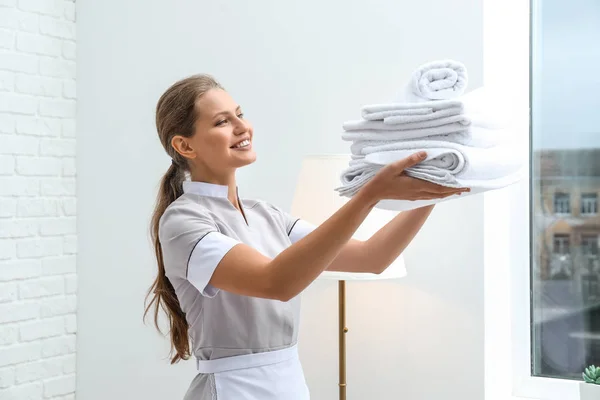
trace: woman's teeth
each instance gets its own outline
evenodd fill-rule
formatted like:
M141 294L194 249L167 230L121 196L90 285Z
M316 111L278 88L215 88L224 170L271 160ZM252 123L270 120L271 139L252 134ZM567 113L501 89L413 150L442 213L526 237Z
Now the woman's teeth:
M242 148L247 146L251 143L250 142L249 140L245 140L243 141L238 144L233 147L235 148Z

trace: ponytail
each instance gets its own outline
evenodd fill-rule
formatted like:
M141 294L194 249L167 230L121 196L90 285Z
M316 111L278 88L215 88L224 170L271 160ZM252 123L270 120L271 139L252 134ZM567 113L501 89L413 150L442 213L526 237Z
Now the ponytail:
M190 171L188 160L175 150L172 143L173 137L191 138L195 133L195 124L198 117L198 111L196 105L197 100L212 88L224 89L212 76L198 73L174 83L161 96L156 107L156 125L159 138L166 152L173 160L171 165L161 181L159 193L151 223L151 234L158 266L158 275L147 293L146 302L151 295L151 299L145 309L144 318L153 306L154 323L160 333L158 321L159 308L166 312L169 321L170 331L172 364L182 360L186 360L191 356L187 322L186 317L181 308L173 286L166 276L162 251L159 239L159 230L160 220L169 205L183 194L183 183L186 171Z
M170 356L172 356L171 364L188 359L190 355L190 348L188 334L188 325L185 314L181 309L180 304L173 287L166 275L161 246L158 235L160 220L168 206L183 194L182 184L185 177L183 168L179 167L174 160L162 179L158 196L151 223L151 235L155 250L155 254L158 265L158 275L147 293L146 300L152 295L152 299L148 303L144 313L144 319L152 306L154 306L154 324L160 333L158 321L159 308L164 310L168 317L170 327L171 349Z

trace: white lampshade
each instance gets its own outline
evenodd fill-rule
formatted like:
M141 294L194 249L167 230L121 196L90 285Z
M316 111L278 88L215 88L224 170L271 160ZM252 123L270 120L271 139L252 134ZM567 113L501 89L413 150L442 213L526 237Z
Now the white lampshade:
M290 212L295 216L315 225L321 224L340 208L349 199L338 194L334 189L341 185L340 176L343 170L348 167L351 155L339 154L330 155L311 155L304 158L302 164ZM406 276L406 270L402 254L382 274L362 273L353 273L326 271L321 274L319 278L341 280L372 280L400 278ZM355 239L366 240L379 229L396 216L397 212L374 208L353 236Z

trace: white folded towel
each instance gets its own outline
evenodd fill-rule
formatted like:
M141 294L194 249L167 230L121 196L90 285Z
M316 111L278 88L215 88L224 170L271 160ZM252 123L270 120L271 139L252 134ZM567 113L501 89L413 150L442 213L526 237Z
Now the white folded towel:
M470 195L507 186L521 179L526 165L510 147L512 135L506 128L506 113L503 109L503 104L492 103L483 87L463 96L468 81L466 69L460 62L448 60L424 64L415 71L403 94L394 103L365 105L361 111L362 119L343 122L342 140L351 141L351 161L340 177L342 185L335 189L341 196L352 197L386 165L422 150L428 153L427 159L405 170L406 175L448 187L467 187L471 189ZM385 200L378 202L377 208L402 211L457 198L456 195L443 199L416 201Z
M423 149L428 152L428 157L422 162L405 170L407 175L449 187L462 187L497 188L499 184L503 184L505 178L511 176L522 168L524 164L519 158L517 153L504 146L495 146L487 148L464 146L457 143L428 141L424 143L413 143L417 150L408 146L391 145L379 147L365 148L365 162L383 166L409 156L419 150Z
M495 146L484 148L466 146L451 142L427 140L399 142L375 146L367 146L362 149L362 155L354 155L347 169L342 173L341 180L343 185L335 189L342 195L351 197L385 165L406 157L424 149L428 154L427 158L418 164L405 170L406 175L449 187L464 187L484 189L491 189L503 187L514 182L521 173L524 164L516 152L510 150L510 146Z
M403 99L409 102L420 102L432 100L438 100L455 98L463 94L468 84L468 77L466 68L462 63L452 60L440 60L423 64L417 68L411 77L410 81L402 95Z
M450 142L459 144L470 147L487 148L499 145L509 144L512 138L510 134L507 130L499 129L489 129L481 126L473 125L468 128L468 130L448 134L429 136L416 139L419 140L428 140L440 142ZM363 156L367 154L363 150L373 148L384 149L394 141L385 140L385 133L380 134L380 140L356 140L350 145L351 155Z
M408 122L413 122L432 119L440 117L460 114L462 110L463 106L462 102L453 100L441 100L437 101L432 101L425 103L416 104L408 102L389 103L365 105L361 110L361 116L367 120L386 120L390 117L403 117Z
M455 100L435 101L426 104L435 104L432 108L433 112L428 116L437 114L436 118L428 120L423 118L418 122L410 122L406 121L395 123L390 123L391 118L406 118L405 116L389 117L385 120L365 120L348 121L343 124L344 131L341 135L342 139L348 141L389 141L410 140L441 135L447 135L459 132L477 132L477 127L492 130L501 130L507 126L507 115L500 105L491 103L483 87L475 90ZM395 103L364 106L363 113L374 115L374 113L392 111L396 106L401 112L409 103ZM456 115L446 116L446 112L454 112L457 108L463 111Z
M393 116L398 117L404 117L409 122L411 122L435 118L433 109L425 107L416 107L414 108L406 108L392 109L370 112L362 112L362 117L367 120L384 120L389 117ZM404 103L397 103L401 106L407 105ZM390 107L390 104L384 106Z
M468 132L469 126L459 122L454 122L442 126L428 127L416 129L400 130L382 130L384 129L356 130L343 132L341 136L342 140L347 141L382 140L389 141L398 141L424 138L429 136L442 135L458 132Z
M418 129L422 129L441 126L455 123L459 123L463 125L468 125L472 122L467 116L459 112L454 115L448 116L440 116L430 119L425 119L415 122L410 122L403 116L398 116L388 117L383 121L358 120L354 121L346 121L343 125L344 130L348 131L359 130L390 130L401 131ZM390 121L394 119L393 125Z

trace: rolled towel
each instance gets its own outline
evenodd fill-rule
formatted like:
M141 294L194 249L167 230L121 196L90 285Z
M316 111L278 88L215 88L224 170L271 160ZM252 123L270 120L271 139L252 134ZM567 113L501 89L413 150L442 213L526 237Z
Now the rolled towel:
M468 76L466 67L460 62L452 60L439 60L423 64L418 67L412 75L404 93L403 98L409 102L419 103L424 101L450 99L455 98L463 94L468 84Z

